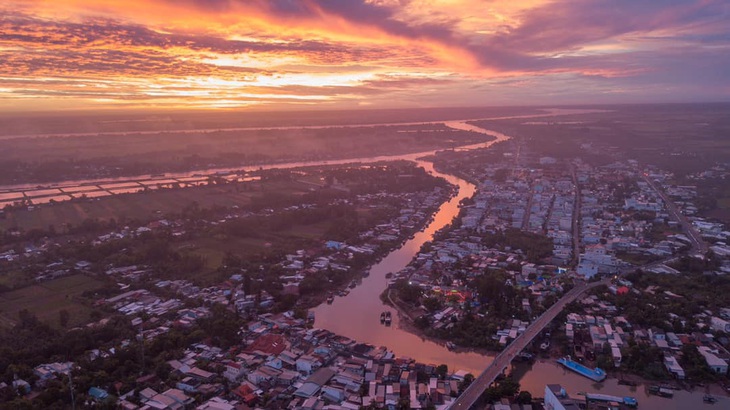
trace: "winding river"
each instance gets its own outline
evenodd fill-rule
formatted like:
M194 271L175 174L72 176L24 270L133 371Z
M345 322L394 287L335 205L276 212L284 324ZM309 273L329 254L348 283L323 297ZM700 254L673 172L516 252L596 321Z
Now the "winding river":
M336 297L332 305L322 304L315 308L316 326L350 338L377 346L386 346L398 356L414 358L418 362L437 365L446 363L451 371L464 370L477 375L492 361L493 356L469 351L457 352L449 350L443 345L408 332L400 324L400 319L397 314L393 315L393 326L387 327L380 323L380 312L393 309L382 302L379 297L387 285L386 273L400 271L413 259L425 242L432 240L434 233L451 222L459 213L459 202L475 193L476 187L463 179L435 171L432 163L417 159L422 153L400 157L414 161L433 175L443 178L458 187L458 193L436 211L431 222L413 237L370 268L369 276L345 297ZM565 370L552 361L538 361L530 365L518 364L511 369L518 377L522 389L529 391L535 397L543 397L546 384L561 383L572 397L580 399L579 392L596 392L619 396L631 396L637 398L641 409L652 409L723 408L730 408L730 397L721 397L715 405L702 402L704 391L676 391L673 400L647 394L644 386L632 387L619 385L616 379L609 379L601 383L595 383L574 373ZM444 122L449 127L483 133L498 137L494 141L460 149L483 148L511 138L503 134L480 128L462 121Z
M400 319L394 314L392 327L381 326L379 319L380 312L393 309L381 303L379 296L387 285L386 273L402 270L413 258L424 243L431 240L434 233L451 222L459 213L458 202L475 194L476 186L455 176L437 172L431 163L417 159L432 154L436 151L429 151L402 155L388 155L366 158L346 159L323 162L328 165L358 162L363 163L392 160L411 160L432 174L445 179L458 187L458 193L436 211L431 222L402 245L370 268L370 275L346 297L336 297L332 305L323 304L314 309L316 317L316 326L356 340L379 346L386 346L400 356L407 356L423 363L448 365L450 370L465 370L478 375L492 360L492 356L473 352L456 352L448 350L445 346L410 333L400 326ZM730 399L722 397L716 405L707 404L702 401L703 392L676 391L673 400L648 395L642 386L632 387L618 385L616 379L610 379L602 383L594 383L573 373L567 372L551 361L539 361L529 366L521 365L512 369L519 376L522 389L531 392L534 397L543 397L545 385L549 383L561 383L573 397L579 392L598 392L620 396L635 396L639 401L641 409L648 409L725 408L730 408ZM507 140L508 136L469 124L465 121L445 121L419 122L418 124L440 123L456 129L465 130L496 136L496 140L469 146L458 147L459 151L488 147L497 142ZM75 187L109 182L151 179L151 175L103 180L84 180L53 183L49 187ZM322 161L275 164L243 168L247 170L274 168L287 168L322 165ZM181 173L165 174L165 178L233 172L243 169L239 167ZM509 118L524 118L554 115L588 113L596 110L554 110L546 114L529 115ZM36 188L37 184L0 185L0 191L10 191ZM370 126L383 124L366 124Z

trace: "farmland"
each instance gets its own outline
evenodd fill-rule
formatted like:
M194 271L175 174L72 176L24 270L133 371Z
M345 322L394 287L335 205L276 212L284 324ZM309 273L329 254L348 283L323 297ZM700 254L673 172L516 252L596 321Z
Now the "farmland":
M18 319L18 312L24 309L37 316L40 320L48 323L55 327L60 327L59 312L65 309L69 314L68 328L91 321L92 308L82 300L81 295L86 291L91 291L103 287L103 282L82 274L77 274L0 294L0 327L10 327L15 324Z

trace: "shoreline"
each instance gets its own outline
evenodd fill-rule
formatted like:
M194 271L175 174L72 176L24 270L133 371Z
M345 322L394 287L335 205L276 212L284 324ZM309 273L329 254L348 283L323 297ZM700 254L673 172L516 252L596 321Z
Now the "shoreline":
M697 393L703 389L705 394L709 394L715 396L730 397L730 387L724 387L721 382L702 384L690 384L683 381L674 379L668 380L651 380L632 373L627 373L614 369L605 369L607 376L606 380L623 380L636 383L636 386L626 386L633 391L642 388L646 390L649 386L656 385L668 387L676 391L684 391L692 393ZM449 340L426 335L424 331L415 326L409 314L389 297L390 289L388 288L383 293L386 297L382 298L384 302L395 309L398 315L398 328L420 338L440 345L446 348ZM501 352L483 348L458 346L450 350L456 353L475 353L493 359ZM556 360L561 356L553 354L537 355L529 364L540 363L549 364L559 368ZM528 362L513 362L510 366L510 376L515 372L515 367ZM519 375L515 381L520 382L525 373Z
M395 309L398 315L398 323L397 327L424 340L430 341L447 348L446 344L452 341L432 336L426 335L424 331L415 326L409 313L390 298L390 288L386 288L382 295L388 295L380 300ZM449 350L457 353L476 353L489 358L494 359L499 352L485 348L457 346Z

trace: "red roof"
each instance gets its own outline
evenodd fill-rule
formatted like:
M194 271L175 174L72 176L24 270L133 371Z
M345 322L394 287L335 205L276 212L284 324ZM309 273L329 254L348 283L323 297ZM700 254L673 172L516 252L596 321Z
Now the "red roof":
M625 286L622 286L617 289L617 294L620 295L626 294L629 292L629 288Z
M277 355L286 349L285 340L282 335L274 334L268 333L270 334L265 334L259 337L249 346L248 345L247 351L252 352L257 350L270 355Z

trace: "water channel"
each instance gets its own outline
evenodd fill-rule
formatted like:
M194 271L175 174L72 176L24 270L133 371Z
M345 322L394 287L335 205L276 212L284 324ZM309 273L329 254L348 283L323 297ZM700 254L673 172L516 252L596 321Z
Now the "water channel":
M345 297L336 297L332 305L322 304L315 308L316 326L350 338L377 346L385 346L401 357L410 357L421 363L434 364L447 364L451 371L465 370L478 376L491 362L494 356L470 351L451 351L442 344L422 338L404 329L397 314L393 315L393 326L387 327L380 323L380 313L387 310L394 311L391 307L384 304L379 297L387 285L386 275L390 272L395 273L406 267L425 242L432 240L434 233L451 222L459 213L458 203L463 199L471 197L477 188L472 184L455 176L436 172L431 162L418 160L416 154L402 158L412 160L432 174L445 179L458 187L458 193L436 211L431 222L413 237L370 268L369 275ZM571 396L580 399L579 392L600 393L621 396L631 396L637 398L641 409L654 409L721 408L730 408L730 397L721 397L715 405L702 402L704 391L676 391L673 399L649 395L645 390L645 386L631 387L618 384L616 379L609 379L601 383L596 383L564 369L552 361L539 361L531 365L517 365L511 369L520 379L521 389L529 391L535 397L543 397L546 383L561 383ZM462 122L444 122L450 127L493 135L498 139L479 146L485 147L510 138L506 135ZM467 149L474 147L461 147Z
M379 296L387 285L386 273L402 270L413 258L424 243L431 240L434 233L452 221L459 213L458 202L475 194L476 186L455 176L436 172L432 163L417 159L432 154L436 151L429 151L404 155L386 155L374 157L325 161L330 165L358 162L364 163L393 160L411 160L432 174L445 179L458 187L458 193L436 211L431 222L402 245L371 267L369 276L345 297L336 297L332 305L323 304L315 308L316 326L350 338L377 346L386 346L398 356L410 357L421 363L437 364L448 364L450 371L465 370L477 375L492 361L493 356L474 352L450 351L444 345L427 340L407 331L403 328L397 315L393 316L393 325L389 327L380 324L380 313L385 310L394 310L381 302ZM519 365L513 369L519 380L523 389L531 392L534 397L543 397L546 383L561 383L574 398L578 392L597 392L620 396L633 396L639 400L639 409L730 408L730 398L723 396L715 405L703 403L704 391L675 391L674 399L669 399L648 395L644 386L634 387L618 385L616 379L609 379L601 383L596 383L563 369L552 361L539 361L529 366ZM323 161L312 161L245 167L212 169L208 170L166 174L164 178L177 178L270 168L288 168L323 165ZM493 141L456 148L460 150L467 150L488 147L497 142L509 139L506 135L469 124L464 121L432 121L418 124L441 123L456 129L472 131L498 137ZM78 187L109 182L151 179L151 175L134 177L70 181L49 184L49 187ZM0 191L11 191L35 188L36 184L0 185ZM515 117L522 118L567 114L559 110L546 114ZM580 114L581 110L570 110L570 114ZM588 113L595 110L582 110Z

